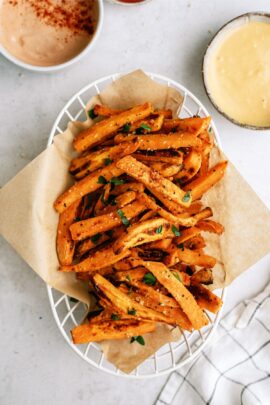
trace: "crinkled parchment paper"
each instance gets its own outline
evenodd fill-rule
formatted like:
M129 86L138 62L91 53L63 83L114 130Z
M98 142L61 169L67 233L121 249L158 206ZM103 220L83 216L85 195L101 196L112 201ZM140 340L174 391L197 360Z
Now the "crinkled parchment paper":
M74 154L71 147L72 138L84 127L90 126L92 122L88 117L84 123L69 123L67 130L54 138L54 143L29 164L0 190L0 231L5 238L43 280L56 289L90 305L90 297L83 283L77 280L73 274L57 272L58 264L55 246L55 241L58 219L58 215L53 208L53 202L72 182L68 172L69 161ZM207 193L203 200L214 210L214 218L225 226L225 233L220 237L205 233L208 243L208 252L219 260L215 270L214 288L222 287L231 283L234 279L269 252L270 248L270 239L266 231L270 229L270 212L230 162L225 177L218 185ZM107 104L113 108L126 108L149 100L157 108L171 108L175 115L181 107L183 97L175 89L166 87L153 81L141 71L135 71L117 80L111 84L100 94L88 101L87 109L97 102ZM172 332L170 327L159 325L156 332L146 335L146 345L130 344L128 340L119 342L113 341L103 343L103 348L106 358L125 372L129 372L165 343L179 339L180 333L176 328ZM216 147L211 155L212 163L225 158Z

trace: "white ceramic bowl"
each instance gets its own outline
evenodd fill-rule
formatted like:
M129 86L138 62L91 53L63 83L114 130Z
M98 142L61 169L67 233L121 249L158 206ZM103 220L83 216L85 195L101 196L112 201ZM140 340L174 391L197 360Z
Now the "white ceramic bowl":
M202 69L204 86L207 94L211 102L216 109L221 114L226 118L235 124L242 127L250 129L259 130L269 130L270 127L265 127L243 124L237 121L226 114L216 103L212 96L208 86L208 64L210 63L212 54L221 41L225 38L228 33L236 28L240 27L250 21L266 22L270 23L270 14L263 12L251 12L239 16L231 20L221 27L209 44L204 55Z
M60 64L49 66L38 66L27 63L22 61L15 57L9 52L0 44L0 53L13 63L23 68L37 72L51 72L59 70L70 66L78 61L82 58L92 49L98 38L100 34L102 28L104 17L104 11L103 0L96 0L98 4L98 17L97 26L94 34L88 45L78 54L66 62Z

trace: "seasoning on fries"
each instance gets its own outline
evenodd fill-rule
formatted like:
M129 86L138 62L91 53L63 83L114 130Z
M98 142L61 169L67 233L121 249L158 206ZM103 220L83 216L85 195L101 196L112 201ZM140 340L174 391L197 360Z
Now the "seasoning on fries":
M89 290L93 289L97 298L98 314L92 312L90 320L71 331L73 342L77 344L113 339L131 338L131 342L145 344L142 335L153 332L159 322L190 331L201 328L209 322L204 310L216 313L220 308L223 301L206 287L213 282L213 269L217 260L203 252L206 245L204 231L221 235L224 231L223 225L211 219L213 213L211 207L205 207L201 199L206 192L223 178L228 162L220 162L213 167L209 167L209 155L214 144L208 131L211 117L172 118L171 110L157 110L147 102L126 110L113 109L105 105L94 105L93 116L98 118L91 127L81 132L73 141L73 146L80 154L72 160L69 170L75 179L75 184L57 198L53 206L60 215L56 241L56 247L60 266L58 271L75 273L77 278L89 284Z

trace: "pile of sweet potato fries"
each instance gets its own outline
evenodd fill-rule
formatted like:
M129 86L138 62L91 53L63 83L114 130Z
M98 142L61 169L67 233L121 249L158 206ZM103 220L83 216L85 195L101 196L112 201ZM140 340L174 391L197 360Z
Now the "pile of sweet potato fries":
M106 106L98 105L88 112L94 123L91 127L82 131L73 141L73 146L80 155L72 160L69 170L76 180L75 184L56 199L54 207L60 215L57 236L57 250L61 272L75 272L78 278L87 282L96 295L98 311L90 313L88 322L73 329L71 333L74 343L84 343L109 339L121 339L129 337L134 341L144 344L143 334L154 331L157 323L161 322L187 330L198 329L209 323L205 311L217 312L222 304L221 300L204 285L212 284L212 270L216 263L216 259L204 253L205 241L201 232L223 233L223 225L209 219L213 214L211 207L204 207L201 201L202 196L223 177L227 164L226 160L209 169L209 156L214 143L209 133L210 117L172 118L171 110L155 110L149 102L126 110L113 110Z

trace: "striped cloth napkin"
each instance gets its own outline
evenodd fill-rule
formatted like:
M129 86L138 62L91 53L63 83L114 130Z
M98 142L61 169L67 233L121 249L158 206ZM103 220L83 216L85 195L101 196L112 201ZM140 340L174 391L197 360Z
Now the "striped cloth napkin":
M252 405L261 404L266 405L270 404L270 283L264 291L254 298L243 302L238 305L222 319L210 344L195 361L172 373L168 379L157 400L155 405L199 405L203 404L220 405Z

